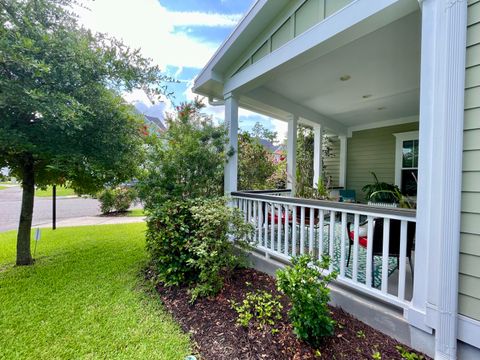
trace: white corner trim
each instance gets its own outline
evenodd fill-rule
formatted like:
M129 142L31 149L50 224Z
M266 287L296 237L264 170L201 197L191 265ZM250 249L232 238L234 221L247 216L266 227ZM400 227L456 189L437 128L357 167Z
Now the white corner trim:
M438 278L430 280L424 275L424 285L432 290L433 302L437 307L435 342L435 359L457 359L458 274L459 266L463 137L466 41L467 19L467 1L437 0L424 0L422 4L422 64L420 109L421 122L429 126L421 127L420 152L421 157L423 146L430 149L429 166L421 161L419 166L424 168L419 174L419 192L429 192L431 200L426 204L421 204L423 197L419 200L419 207L424 206L421 216L417 210L417 221L421 224L424 219L428 228L428 249L422 255L431 262L427 273L437 272ZM429 184L420 179L423 175L430 176ZM426 67L428 61L428 71Z
M400 118L392 119L381 121L358 125L347 128L348 133L348 137L352 137L353 132L378 128L398 125L416 122L419 122L419 118L420 117L417 115L405 117Z

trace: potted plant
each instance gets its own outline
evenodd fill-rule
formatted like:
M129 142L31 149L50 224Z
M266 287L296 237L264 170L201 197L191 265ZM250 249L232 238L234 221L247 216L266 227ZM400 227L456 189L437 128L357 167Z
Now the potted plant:
M365 194L369 204L371 205L388 206L392 206L397 207L400 202L399 199L398 194L402 195L400 189L396 185L383 182L379 181L377 176L373 171L371 173L374 179L373 183L365 185L362 190Z

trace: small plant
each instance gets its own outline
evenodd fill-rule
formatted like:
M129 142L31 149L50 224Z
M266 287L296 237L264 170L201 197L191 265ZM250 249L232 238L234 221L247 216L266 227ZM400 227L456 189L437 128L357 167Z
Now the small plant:
M281 311L283 307L280 302L280 296L275 296L266 291L256 291L247 293L242 303L238 304L232 301L231 306L238 314L237 323L244 327L248 327L251 322L256 323L259 330L263 329L267 325L274 326L276 320L281 320ZM275 329L272 329L272 333L276 333Z
M365 338L366 336L364 331L360 330L358 332L357 330L356 337L359 338Z
M292 303L292 307L289 314L295 333L299 338L308 342L315 346L320 345L322 337L331 336L334 332L335 321L331 318L331 314L328 304L330 297L330 291L328 287L329 282L337 277L335 272L325 275L321 272L329 267L330 260L328 256L323 256L322 260L319 260L310 255L301 255L292 259L292 265L277 271L277 285L280 291L287 295Z
M402 346L398 345L397 344L396 348L398 352L399 352L403 359L410 360L421 360L425 358L421 355L415 354L417 353L410 352Z
M382 358L381 353L378 351L374 352L372 355L372 359L377 360L381 360Z

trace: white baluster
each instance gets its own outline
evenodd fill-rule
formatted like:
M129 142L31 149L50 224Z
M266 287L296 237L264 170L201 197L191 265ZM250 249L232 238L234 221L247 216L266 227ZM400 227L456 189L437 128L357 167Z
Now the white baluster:
M273 252L274 251L275 233L275 208L273 203L271 203L271 210L270 214L271 218L271 227L270 248Z
M406 267L406 259L407 241L407 237L408 221L401 221L400 244L399 263L400 261L399 268L399 279L398 296L401 300L405 300L405 289Z
M384 218L383 231L383 239L382 262L382 279L381 290L384 294L388 292L388 275L389 270L388 266L389 262L389 247L390 225L390 219Z
M258 213L257 222L258 240L258 245L262 246L262 235L263 231L262 226L262 215L263 217L262 208L262 203L263 202L259 201L257 203L257 215Z
M267 248L268 246L268 230L269 226L268 217L268 204L267 202L263 202L264 210L264 247Z
M354 245L353 252L353 263L352 280L356 282L358 278L358 258L359 236L359 214L355 214L354 217L354 242L353 247Z
M300 254L304 255L304 251L305 243L304 245L305 239L305 209L302 205L301 208L301 214L300 233Z
M310 212L309 214L310 218L309 225L309 253L312 254L313 254L314 233L314 226L315 222L314 213L314 209L312 208L310 208Z
M345 277L345 261L346 231L347 231L346 227L347 213L343 212L341 214L341 245L340 243L341 249L340 270L340 277Z
M297 206L295 205L293 206L292 223L292 257L296 256L297 254Z
M277 250L280 254L282 251L281 252L282 233L282 205L280 204L278 204L277 217L278 215L277 228Z
M334 253L335 232L335 220L336 212L331 210L330 215L330 219L329 240L329 254L330 260L329 271L331 272L333 271Z
M284 219L284 255L287 256L288 256L289 248L289 226L290 228L289 219L289 207L287 206L285 206Z
M373 287L375 284L372 283L372 265L374 260L373 257L373 235L374 219L372 216L368 216L367 235L367 246L366 273L366 285L369 287Z
M319 212L319 231L318 253L318 257L320 261L322 259L323 251L323 247L324 227L324 212L325 211L321 210Z

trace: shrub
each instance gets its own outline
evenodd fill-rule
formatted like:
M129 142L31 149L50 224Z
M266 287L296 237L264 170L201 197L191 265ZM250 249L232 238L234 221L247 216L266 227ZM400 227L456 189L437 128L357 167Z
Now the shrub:
M224 198L205 199L201 205L191 207L193 219L199 224L189 244L193 257L187 261L188 265L198 272L198 280L191 292L193 302L198 296L208 296L217 294L223 286L223 280L237 267L247 265L246 251L249 247L247 240L253 229L251 225L245 223L238 209L226 206Z
M236 267L245 264L246 259L245 252L241 250L247 248L248 244L245 240L252 230L251 225L245 224L238 209L227 207L223 198L215 199L177 200L169 200L157 208L151 211L148 218L147 241L147 248L160 280L169 285L179 285L184 284L192 286L191 293L193 302L198 296L214 295L221 289L225 277ZM237 241L232 243L231 238Z
M160 280L167 285L178 285L187 283L192 281L196 281L197 275L187 261L193 258L193 254L188 247L189 243L194 236L196 227L199 225L193 218L190 208L195 204L194 200L177 201L169 200L162 205L150 210L147 220L146 246L151 258L152 263Z
M130 188L121 187L113 189L105 189L100 192L97 197L100 202L100 209L102 214L106 214L110 213L114 211L121 212L127 211L136 198L137 194L135 190Z
M211 198L223 195L223 177L224 165L228 158L226 131L224 127L214 125L211 119L200 112L203 106L199 101L185 103L178 107L176 117L167 117L168 130L161 134L159 138L151 137L147 152L147 161L144 168L144 173L139 179L138 187L140 196L144 203L147 210L153 209L167 200L185 200L197 198Z
M309 255L301 255L292 259L292 265L277 271L277 285L280 291L287 295L292 303L292 307L289 312L289 316L296 334L299 338L308 342L315 346L320 344L322 337L333 335L335 322L331 317L328 305L330 291L328 287L329 282L336 277L336 273L332 273L328 275L322 275L322 269L328 269L330 259L326 255L320 261Z
M102 214L106 214L112 212L114 209L114 194L113 190L109 189L105 189L103 190L97 194L97 199L99 200L100 204L100 209Z
M280 302L280 296L276 296L266 291L256 291L247 293L243 302L239 304L232 302L232 308L237 312L238 316L237 323L244 327L248 327L251 322L256 323L259 330L263 328L267 325L274 326L276 320L281 320L281 311L283 307Z

